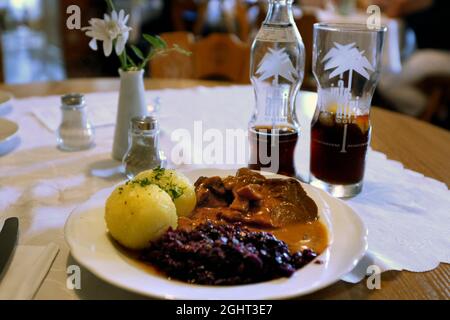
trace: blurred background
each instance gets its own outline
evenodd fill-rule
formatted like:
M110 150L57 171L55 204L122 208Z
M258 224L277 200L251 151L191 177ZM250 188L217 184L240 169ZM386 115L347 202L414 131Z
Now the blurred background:
M374 98L373 104L430 122L450 130L450 38L448 34L450 18L449 1L444 0L298 0L294 2L294 16L306 47L306 74L302 89L315 91L315 82L311 73L312 45L312 27L315 22L335 22L366 23L369 14L365 11L372 3L379 6L382 14L381 23L389 27L383 55L383 69L380 83ZM175 43L193 52L192 56L173 55L159 58L151 63L145 76L157 78L183 78L219 80L243 84L249 84L249 69L250 46L266 14L267 0L114 0L116 7L125 9L131 16L128 24L133 28L130 43L146 50L141 33L159 34L169 43ZM88 47L89 38L80 30L70 30L66 27L67 7L74 4L80 6L82 26L87 26L90 18L101 17L107 8L104 0L0 0L0 82L15 84L43 81L56 81L71 78L102 77L116 77L119 64L115 56L105 59L101 51L95 52Z

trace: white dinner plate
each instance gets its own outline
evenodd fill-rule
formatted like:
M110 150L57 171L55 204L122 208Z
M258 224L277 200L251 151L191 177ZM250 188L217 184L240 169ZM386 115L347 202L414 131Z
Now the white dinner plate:
M352 270L363 256L367 248L367 229L357 214L343 202L314 187L301 183L310 197L318 204L320 220L328 227L330 241L327 249L317 258L321 263L311 263L296 272L289 278L282 278L266 282L246 285L228 286L217 286L193 285L159 276L148 271L118 249L108 235L104 219L104 207L106 199L112 191L113 187L101 190L73 211L65 226L65 237L74 258L94 274L105 281L117 286L146 296L169 299L215 299L219 300L236 299L280 299L308 294L332 284ZM234 175L236 171L209 169L192 171L185 173L193 183L199 176L221 176ZM263 173L271 177L285 177L276 175Z
M8 152L12 147L15 141L13 141L17 138L19 129L18 125L16 123L6 119L0 118L0 155L1 155Z
M11 108L11 102L13 98L12 94L8 92L2 91L0 91L0 114L3 115L3 114L8 112Z

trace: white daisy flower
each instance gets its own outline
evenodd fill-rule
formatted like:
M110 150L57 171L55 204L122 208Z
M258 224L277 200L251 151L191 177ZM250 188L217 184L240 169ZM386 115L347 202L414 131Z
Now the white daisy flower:
M86 35L92 38L92 39L89 43L90 48L96 51L98 49L97 45L97 41L103 41L103 49L105 56L110 56L113 48L113 44L115 40L115 51L118 56L124 51L126 43L128 39L131 28L126 25L130 15L126 15L123 9L118 13L114 10L111 15L105 14L103 19L93 18L89 20L90 26L84 28L81 30L86 31Z

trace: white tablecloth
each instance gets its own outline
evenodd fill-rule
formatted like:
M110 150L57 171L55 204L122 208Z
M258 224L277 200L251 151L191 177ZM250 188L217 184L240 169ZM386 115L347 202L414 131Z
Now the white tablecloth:
M19 123L21 143L14 151L0 158L0 219L9 216L18 216L20 220L20 245L45 245L53 241L59 246L60 251L47 277L36 296L37 299L118 298L140 298L132 294L108 285L82 268L82 290L70 290L66 287L67 267L77 263L70 257L68 248L64 240L63 226L71 211L95 192L118 182L125 177L107 170L116 165L110 158L113 132L113 126L98 127L96 131L96 148L87 151L71 153L56 150L55 134L40 122L31 111L36 108L50 108L58 112L59 104L58 96L15 100L13 111L6 117ZM388 269L422 271L433 269L441 262L449 262L450 235L449 192L444 184L403 168L400 163L387 160L383 154L371 151L369 155L365 189L361 195L347 202L358 212L369 227L369 254L364 261L379 264L383 271ZM168 155L172 144L169 134L180 127L192 130L194 120L203 120L204 129L246 128L253 106L253 95L251 87L245 86L222 88L197 88L193 89L152 91L147 92L149 102L157 96L161 96L161 126L163 131L161 139L162 148ZM316 96L310 93L301 93L298 105L299 117L304 128L301 142L297 150L297 160L303 173L308 171L308 126L315 106ZM98 93L86 95L88 107L103 109L100 113L115 113L117 93ZM358 281L364 274L364 266L346 279L350 281ZM188 165L181 169L189 169Z

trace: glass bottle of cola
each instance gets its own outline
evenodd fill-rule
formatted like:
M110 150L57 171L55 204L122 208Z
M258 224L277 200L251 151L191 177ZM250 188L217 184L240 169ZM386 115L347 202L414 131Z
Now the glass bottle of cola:
M303 42L294 20L292 10L292 0L268 0L269 4L267 16L252 45L251 56L250 76L255 92L256 104L254 112L249 124L250 155L249 168L257 170L263 170L291 176L296 176L294 161L294 152L298 139L299 127L295 111L295 100L303 80L304 72L305 52Z

